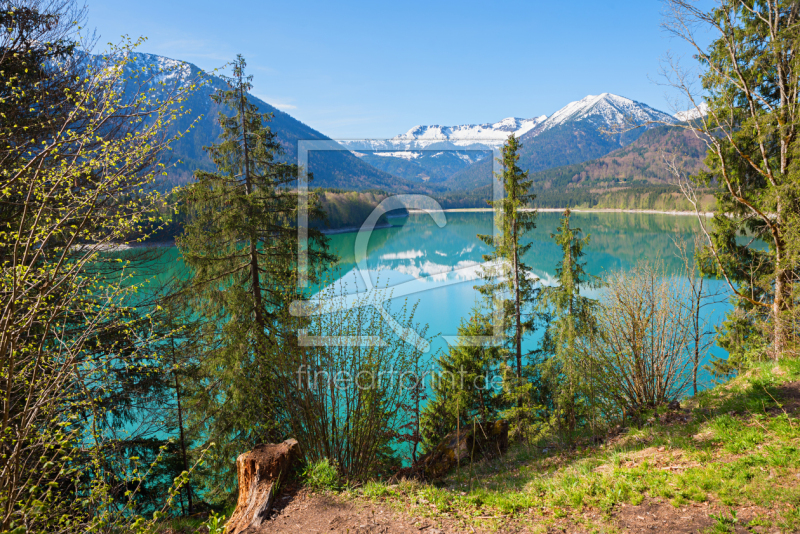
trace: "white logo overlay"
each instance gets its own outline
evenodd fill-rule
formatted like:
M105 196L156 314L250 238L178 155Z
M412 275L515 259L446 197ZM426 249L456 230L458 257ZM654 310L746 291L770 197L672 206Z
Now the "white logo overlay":
M390 291L376 292L367 264L367 250L371 235L382 215L398 209L413 209L427 213L440 229L447 225L446 214L437 201L426 195L404 194L386 197L373 211L358 230L354 247L356 270L366 289L353 296L377 295L381 297L363 300L348 298L345 302L322 299L296 301L291 304L290 313L295 316L311 317L328 313L334 304L345 309L353 305L374 307L398 337L425 353L430 352L430 343L414 330L401 325L383 305L385 301L409 296L426 290L413 280L392 286ZM299 198L298 221L298 283L301 288L308 287L308 156L310 151L348 151L334 140L300 140L298 144L298 188ZM309 336L306 330L302 329L298 333L300 346L386 346L386 341L378 336ZM495 306L492 336L470 336L442 335L443 339L450 345L473 346L499 345L502 341L503 307ZM502 172L499 149L495 147L491 149L493 162L492 191L493 200L503 199L503 186L496 176ZM392 152L409 151L408 143L381 140L381 151ZM448 278L435 285L439 288L463 282L457 278ZM443 152L449 149L414 147L413 152ZM498 238L499 230L494 221L492 234ZM496 139L494 145L504 144L505 139ZM363 140L364 145L369 145L372 140ZM485 144L486 138L479 141Z

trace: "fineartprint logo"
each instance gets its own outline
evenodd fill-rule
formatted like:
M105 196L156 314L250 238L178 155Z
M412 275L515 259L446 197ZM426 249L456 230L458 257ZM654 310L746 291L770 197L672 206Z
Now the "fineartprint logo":
M410 209L423 212L430 216L440 229L447 225L446 214L436 200L426 195L403 194L386 197L372 212L359 229L355 240L354 251L357 277L365 289L357 293L353 299L330 298L319 293L308 300L293 302L290 309L293 316L318 317L329 313L335 309L344 310L356 306L372 306L398 337L423 352L430 351L430 344L415 330L402 325L391 315L384 305L387 300L409 296L426 290L412 280L389 287L390 291L383 291L374 284L367 265L367 251L371 235L381 216L395 210ZM300 140L298 144L298 188L299 198L298 221L298 283L301 288L307 288L309 284L308 237L308 169L309 153L313 151L341 151L348 150L334 140ZM357 347L386 346L387 340L377 336L311 336L304 328L298 332L301 346ZM503 318L501 307L495 306L492 336L461 337L454 335L442 335L443 339L450 345L474 346L497 345L501 343ZM493 168L492 185L492 200L503 199L503 184L495 177L503 171L499 161L500 151L496 146L492 151ZM394 152L404 152L410 150L406 144L389 140L381 142L381 151ZM437 284L437 288L462 282L456 278L449 278ZM448 149L415 147L414 152L442 152ZM370 140L348 141L348 145L359 143L369 146ZM499 230L495 221L493 225L493 235L498 238ZM497 138L497 145L504 143L507 139ZM486 138L478 140L483 143L488 142Z

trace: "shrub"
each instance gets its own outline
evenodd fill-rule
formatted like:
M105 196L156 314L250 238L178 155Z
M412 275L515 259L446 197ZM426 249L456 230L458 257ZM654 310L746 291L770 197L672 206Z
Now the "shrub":
M606 276L604 282L605 289L597 310L597 331L585 336L580 345L582 355L590 375L611 403L616 403L621 409L660 405L679 398L691 384L690 322L685 302L685 288L674 278L667 277L659 266L638 263L632 270L613 272Z
M343 482L361 482L382 474L387 468L399 464L394 453L415 424L407 407L414 405L415 377L421 377L419 363L428 342L424 339L426 329L414 322L414 306L387 311L383 307L390 294L380 287L349 299L344 284L329 287L291 313L308 314L306 333L313 342L283 359L285 408L292 435L302 444L306 461L315 464L326 458L335 464Z

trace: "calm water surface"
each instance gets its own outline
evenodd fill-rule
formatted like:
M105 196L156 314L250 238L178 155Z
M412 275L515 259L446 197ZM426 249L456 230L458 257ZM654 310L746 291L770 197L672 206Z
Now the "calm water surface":
M416 320L429 325L429 334L440 334L431 341L432 351L447 349L444 337L455 336L462 318L466 318L480 297L475 288L484 253L489 253L489 248L477 238L477 234L492 234L492 213L455 212L446 214L447 224L441 228L426 214L412 214L393 228L376 230L371 235L366 263L373 285L390 287L394 297L393 308L402 300L418 304ZM698 223L693 216L622 213L578 213L572 215L571 224L590 236L590 243L585 249L586 270L593 275L601 276L608 271L628 269L640 260L661 261L669 274L679 274L683 269L673 239L680 235L690 243ZM546 285L553 280L556 268L562 260L561 249L552 239L561 218L561 213L548 212L538 214L537 228L528 235L533 245L523 260ZM342 259L330 283L341 284L345 281L349 292L364 291L365 285L355 262L355 233L330 236L331 249ZM707 308L708 318L713 322L721 320L729 306L726 302ZM538 341L537 336L530 336L526 349L533 349ZM708 287L722 286L720 281L707 281ZM583 293L595 297L599 296L598 290ZM724 355L720 348L715 355Z
M355 294L366 289L365 276L376 287L388 287L394 297L386 307L395 311L405 302L418 304L415 321L429 326L431 356L447 348L446 338L457 335L458 326L480 299L474 286L479 283L478 273L489 248L477 238L477 234L492 234L492 214L488 212L446 212L446 224L440 228L428 214L411 214L407 219L391 219L396 226L373 231L369 241L365 271L358 271L355 257L356 233L329 235L331 250L341 259L337 268L329 273L326 283ZM572 214L571 224L590 236L590 243L585 249L586 270L597 277L614 270L628 269L640 260L661 261L669 274L679 274L683 268L672 239L681 236L689 242L698 223L693 216L621 213L577 213ZM528 235L533 245L524 260L545 284L551 283L561 259L561 250L552 239L561 218L560 212L539 213L537 228ZM182 269L179 254L173 246L158 263L162 266L149 274L158 278L172 276ZM730 305L725 302L706 308L707 318L713 323L721 320ZM526 350L534 349L539 337L534 335L526 340ZM707 281L707 287L723 287L720 281ZM588 296L596 297L600 294L596 291L583 291ZM716 347L714 355L724 356L725 352Z

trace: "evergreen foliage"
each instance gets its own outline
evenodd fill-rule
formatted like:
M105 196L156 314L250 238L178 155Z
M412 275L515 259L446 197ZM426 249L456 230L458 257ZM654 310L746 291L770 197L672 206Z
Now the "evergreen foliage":
M672 16L666 27L697 49L697 57L703 69L701 80L709 111L702 119L687 124L709 147L705 163L709 171L695 174L676 165L675 171L689 200L697 203L694 187L710 187L715 189L717 213L711 225L704 225L708 245L704 262L715 274L726 279L735 295L737 308L745 312L751 337L766 336L772 344L774 359L784 355L797 338L797 323L795 311L800 245L800 191L797 131L800 124L800 101L797 42L800 17L800 4L790 0L779 0L774 2L723 0L713 9L705 12L691 1L669 0L668 5ZM708 47L700 45L693 32L699 26L715 32L715 38ZM694 98L683 72L676 70L675 85ZM767 248L753 246L739 240L742 235L763 241ZM737 329L745 325L733 315L729 324ZM694 174L690 181L684 174Z
M518 165L520 142L513 134L503 148L500 162L505 170L495 177L503 184L504 198L488 202L496 211L496 225L498 235L477 235L481 240L494 250L483 258L488 264L480 273L486 283L476 288L484 295L492 295L500 291L506 292L500 303L506 318L506 328L512 330L509 338L510 352L515 361L516 376L521 379L523 366L522 339L525 331L534 329L533 315L525 311L535 302L539 290L535 284L537 280L530 275L530 270L521 259L532 245L523 242L526 233L535 228L536 211L522 211L536 198L529 190L531 184L527 171L523 172Z
M475 420L481 422L494 420L499 414L504 402L501 385L496 379L501 377L500 367L506 356L504 349L489 341L475 342L474 337L492 338L493 334L493 315L491 309L491 301L487 300L473 308L470 317L462 320L458 330L459 342L440 357L432 385L433 397L425 406L422 414L421 431L425 447L429 449L437 444L460 423L463 428Z
M580 421L579 407L582 398L586 398L585 386L592 384L586 378L585 369L576 350L576 340L580 337L594 334L595 301L581 295L581 289L597 288L599 284L597 278L585 272L585 261L580 260L584 255L583 249L589 243L590 235L583 236L580 228L570 227L570 210L566 209L556 233L550 235L561 248L563 253L561 264L555 267L557 285L544 288L540 305L552 315L543 343L543 350L552 356L541 366L552 396L550 400L560 427L570 432L574 431Z
M226 496L233 484L232 458L258 443L275 441L283 437L287 427L280 408L281 378L280 363L297 348L296 333L299 323L289 312L290 302L303 297L299 285L297 212L300 198L296 192L285 188L297 175L297 166L276 161L280 146L267 124L270 115L261 114L248 99L251 78L245 74L245 60L239 55L233 66L233 78L228 79L229 89L214 94L215 102L228 107L234 115L220 113L221 141L207 149L217 172L197 171L195 182L181 192L188 223L176 243L192 273L191 306L206 318L204 351L198 358L197 373L187 405L192 425L204 438L219 444L213 460L214 474L207 486L208 495L214 497ZM324 235L309 229L309 279L313 282L320 271L333 260L327 253Z

